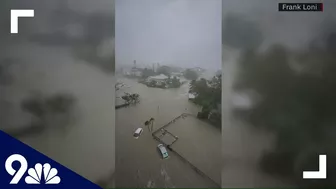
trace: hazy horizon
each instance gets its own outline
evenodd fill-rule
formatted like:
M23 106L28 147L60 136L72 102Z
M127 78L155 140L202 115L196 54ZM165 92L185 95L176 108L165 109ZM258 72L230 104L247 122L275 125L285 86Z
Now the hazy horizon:
M221 4L221 0L205 1L207 0L188 0L182 1L160 0L145 0L141 1L123 0L124 1L116 0L116 27L115 43L116 67L120 67L120 65L132 65L135 59L138 65L145 66L150 66L154 63L159 63L162 65L185 67L200 67L215 70L221 69L221 22L222 17Z

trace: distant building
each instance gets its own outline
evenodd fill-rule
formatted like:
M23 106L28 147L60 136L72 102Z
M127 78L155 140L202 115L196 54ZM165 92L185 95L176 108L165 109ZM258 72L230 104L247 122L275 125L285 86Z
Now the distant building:
M205 69L198 67L194 67L196 68L192 68L190 69L196 72L201 73L207 71Z
M161 74L159 75L147 77L149 78L147 79L150 83L152 81L161 82L165 82L168 78L169 77L163 74Z
M183 73L179 72L173 72L169 75L173 76L180 77L184 76L183 75Z
M131 70L131 73L129 73L133 76L140 77L142 76L142 71L144 71L140 68L136 68L134 66Z
M129 75L131 76L140 77L142 76L142 69L138 68L137 68L136 64L136 60L134 60L133 65L133 67L132 67Z

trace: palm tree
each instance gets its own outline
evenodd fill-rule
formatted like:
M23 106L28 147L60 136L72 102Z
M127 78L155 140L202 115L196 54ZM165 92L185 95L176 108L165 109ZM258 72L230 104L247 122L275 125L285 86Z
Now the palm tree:
M136 102L139 102L139 97L140 95L136 93L134 94Z
M125 92L125 95L123 96L122 97L123 100L125 100L125 102L129 104L130 102L131 104L131 99L130 94Z
M145 121L144 125L148 127L149 133L150 131L149 125L151 123L149 121Z
M133 103L138 103L139 101L139 94L135 93L131 95L131 100L132 98Z

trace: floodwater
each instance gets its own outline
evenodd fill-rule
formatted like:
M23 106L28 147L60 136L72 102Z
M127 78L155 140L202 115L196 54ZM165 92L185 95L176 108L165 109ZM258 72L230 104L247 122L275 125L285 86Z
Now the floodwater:
M16 76L14 83L3 89L1 98L9 103L7 108L0 111L4 119L1 120L1 129L28 127L32 117L20 109L20 101L32 92L39 92L45 95L50 95L58 93L72 94L76 99L75 117L71 125L67 125L65 130L63 125L55 121L52 128L50 127L40 133L30 135L20 136L20 140L76 172L92 181L96 181L107 177L114 172L114 159L115 155L114 151L115 143L114 126L115 122L114 89L114 76L105 74L97 68L85 63L79 61L71 56L69 49L65 48L46 47L30 44L21 44L12 47L21 53L13 55L8 55L22 60L22 64L18 63L11 72Z
M150 88L131 79L118 78L118 82L126 83L126 87L118 90L116 95L120 97L126 92L131 93L138 93L140 96L140 103L132 106L116 110L116 187L175 187L182 188L186 187L211 188L217 186L212 181L200 175L173 153L168 151L170 157L164 160L160 158L157 148L158 142L152 138L151 134L144 125L144 121L154 118L154 131L169 122L183 113L190 113L196 115L200 108L188 101L188 83L177 89L166 89ZM186 146L184 149L188 152L194 153L196 157L200 157L197 163L200 163L210 167L211 161L217 161L217 159L204 158L207 151L206 149L200 149L195 146ZM177 142L172 145L174 149L181 141L190 139L183 136L185 133L175 129L174 134L180 136ZM199 136L203 130L198 128L198 126L192 127L188 126L190 135ZM144 131L142 135L137 139L133 139L132 133L139 127L143 127ZM211 136L207 137L210 142L206 144L212 144L213 140L218 142L220 146L220 130L218 130L217 139ZM216 146L207 146L218 151L218 156L220 156L220 152ZM212 125L207 125L209 130L213 129ZM189 142L190 145L195 145L195 142ZM190 149L198 150L192 152ZM202 135L207 135L206 131ZM218 176L220 175L220 171L218 171ZM183 150L182 147L179 151Z
M173 149L185 158L202 171L217 183L221 183L221 168L222 164L221 157L221 133L220 129L213 126L201 120L197 119L197 117L192 115L188 115L184 118L178 119L176 122L166 128L167 131L175 135L178 135L179 139L177 142L172 145Z

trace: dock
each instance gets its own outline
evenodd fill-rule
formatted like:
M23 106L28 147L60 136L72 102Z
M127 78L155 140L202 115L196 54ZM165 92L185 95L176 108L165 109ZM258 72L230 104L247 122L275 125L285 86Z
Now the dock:
M115 109L117 109L129 106L131 104L125 103L124 104L120 104L115 106Z
M203 177L207 179L213 183L217 188L221 188L220 185L220 183L218 183L205 173L201 170L195 165L186 158L183 156L173 148L173 145L178 139L174 137L175 135L166 130L166 128L173 124L177 120L188 116L192 116L196 118L194 115L188 113L184 113L180 115L156 130L152 134L153 139L154 139L160 143L161 143L166 147L179 158L185 163L189 165L193 170ZM161 132L162 131L163 131L167 132L175 138L175 140L170 144L165 143L161 138L162 137L156 135Z

